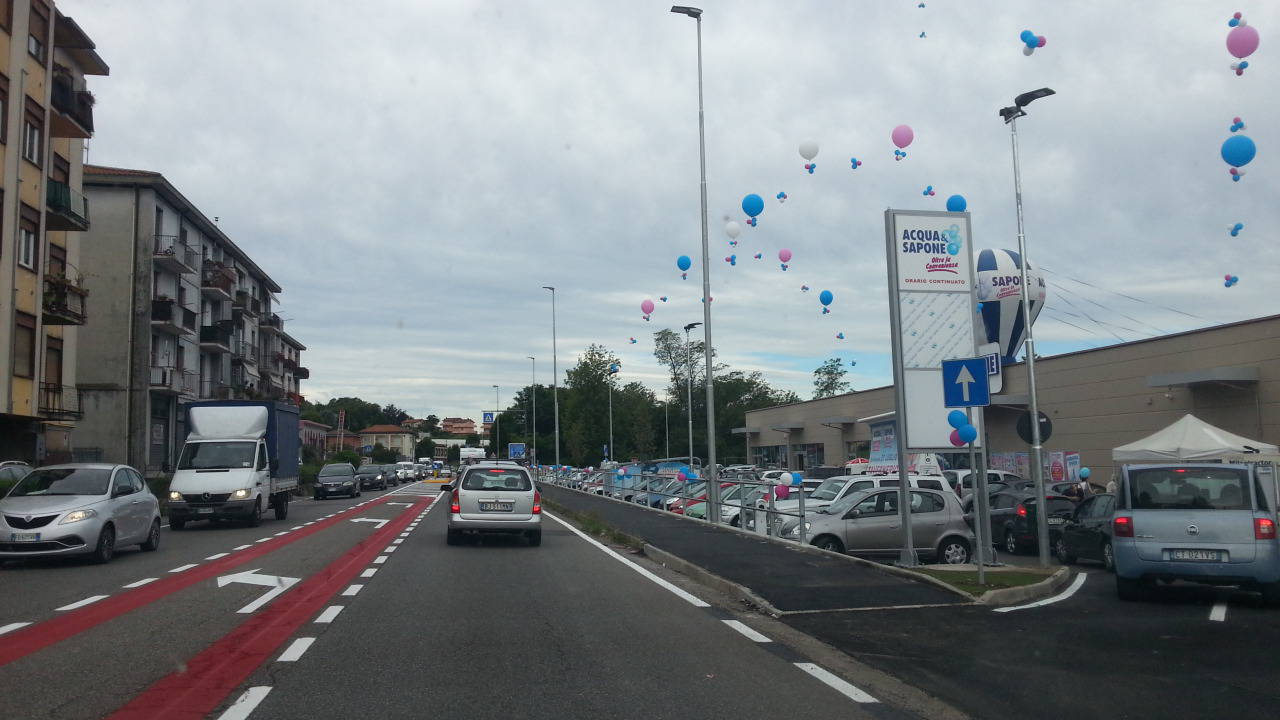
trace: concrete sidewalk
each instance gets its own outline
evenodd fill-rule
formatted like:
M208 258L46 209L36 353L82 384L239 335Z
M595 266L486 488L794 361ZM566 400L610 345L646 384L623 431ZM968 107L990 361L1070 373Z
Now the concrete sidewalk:
M936 585L894 573L890 570L823 552L769 539L654 510L544 483L540 488L545 499L577 513L594 513L604 523L732 583L747 589L783 613L966 603L963 597Z

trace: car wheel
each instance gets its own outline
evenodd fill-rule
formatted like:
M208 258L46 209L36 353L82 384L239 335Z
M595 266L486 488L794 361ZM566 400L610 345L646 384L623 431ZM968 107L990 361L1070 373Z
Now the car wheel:
M1113 548L1111 543L1109 541L1103 543L1102 554L1103 564L1106 571L1111 572L1115 572L1115 561Z
M970 549L968 543L959 538L952 537L944 540L940 545L938 551L938 556L945 564L965 564L969 562L970 558Z
M528 533L527 538L529 546L534 547L540 546L542 541L542 534L541 530L535 530Z
M1012 530L1006 530L1004 542L1006 553L1017 555L1021 549Z
M283 520L287 519L288 513L288 496L283 494L278 494L273 504L274 516L276 520Z
M837 538L830 535L823 535L814 539L812 544L820 549L844 554L845 550L843 543Z
M446 541L447 545L459 545L461 541L461 534L458 530L448 529L446 536Z
M262 517L262 506L260 498L255 504L248 517L246 524L249 527L257 527L261 525Z
M1135 601L1143 599L1149 589L1149 584L1137 579L1125 578L1117 575L1116 580L1117 595L1121 601Z
M105 564L110 562L114 555L115 545L115 532L113 526L108 524L104 526L100 533L98 540L92 555L93 562L100 564Z
M1060 536L1054 543L1054 554L1062 565L1071 565L1076 561L1076 557L1067 550L1065 539Z
M171 530L176 531L181 531L185 527L186 521L185 519L175 519L171 518L169 524Z
M158 549L160 542L160 522L158 518L153 521L146 541L140 544L140 549L144 551L154 551Z

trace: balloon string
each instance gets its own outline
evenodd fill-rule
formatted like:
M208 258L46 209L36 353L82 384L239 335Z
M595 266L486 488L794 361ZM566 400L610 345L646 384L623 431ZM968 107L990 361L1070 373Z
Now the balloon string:
M1055 288L1063 293L1072 295L1078 299L1088 302L1102 309L1139 324L1144 325L1153 329L1159 334L1168 334L1168 331L1146 322L1120 312L1098 302L1088 297L1075 292L1064 286L1059 285Z
M1079 279L1042 267L1041 269L1068 280L1070 280L1089 287L1120 296L1131 300L1163 309L1179 314L1196 319L1211 322L1216 322L1210 319L1170 307L1151 302L1115 291L1106 289Z
M1127 340L1108 328L1113 327L1144 337L1144 333L1135 329L1120 325L1098 320L1073 303L1064 296L1058 296L1065 302L1073 308L1077 310L1079 314L1059 309L1058 312L1082 318L1092 322L1108 332L1122 342L1127 342ZM1153 337L1152 335L1146 334L1145 337Z
M1055 314L1058 310L1051 308L1046 308L1042 311L1051 319L1075 328L1095 337L1100 337L1096 331L1075 324L1060 317L1056 317ZM1097 343L1096 342L1092 344L1097 348Z

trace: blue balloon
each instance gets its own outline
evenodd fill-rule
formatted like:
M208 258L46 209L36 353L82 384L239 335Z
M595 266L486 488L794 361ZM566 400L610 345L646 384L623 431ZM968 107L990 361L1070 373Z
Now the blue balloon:
M1020 33L1020 38L1025 44L1032 45L1038 41L1034 33L1029 30L1025 30Z
M681 255L677 260L677 266L682 272L690 269L692 263L691 259L687 256Z
M967 200L962 196L958 194L949 197L946 204L946 209L951 212L964 212L967 207Z
M820 303L824 306L830 305L834 298L833 294L829 290L825 290L820 293L819 297Z
M948 415L948 424L955 429L959 429L969 423L967 415L963 411L957 410L952 410Z
M1091 475L1091 471L1089 467L1085 467L1080 469L1079 474L1079 478L1087 480Z
M764 200L758 195L753 193L745 196L742 201L742 210L749 216L754 218L760 214L764 208Z
M977 428L970 424L966 424L957 429L959 437L964 443L972 443L977 437Z
M1221 147L1221 155L1224 161L1235 167L1240 167L1248 164L1256 156L1256 145L1248 136L1234 135L1226 140Z

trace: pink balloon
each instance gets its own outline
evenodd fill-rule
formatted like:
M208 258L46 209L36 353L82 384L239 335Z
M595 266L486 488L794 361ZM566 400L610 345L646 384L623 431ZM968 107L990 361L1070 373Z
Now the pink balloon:
M783 263L789 263L792 257L792 252L788 249L781 249L778 254L779 260Z
M965 445L964 441L960 438L958 430L953 430L950 435L949 439L953 446L960 447Z
M1047 43L1045 36L1037 36L1037 47L1044 47Z
M893 129L891 137L894 144L899 148L904 148L910 145L915 137L912 128L906 125L899 125Z
M777 499L786 499L789 497L790 489L788 486L777 486L775 489L775 495Z
M647 299L642 302L641 307L643 313L647 315L652 314L654 310L655 306L652 300Z
M1258 30L1250 25L1242 25L1234 28L1228 33L1226 40L1227 49L1234 57L1243 59L1252 54L1259 47L1260 39Z

